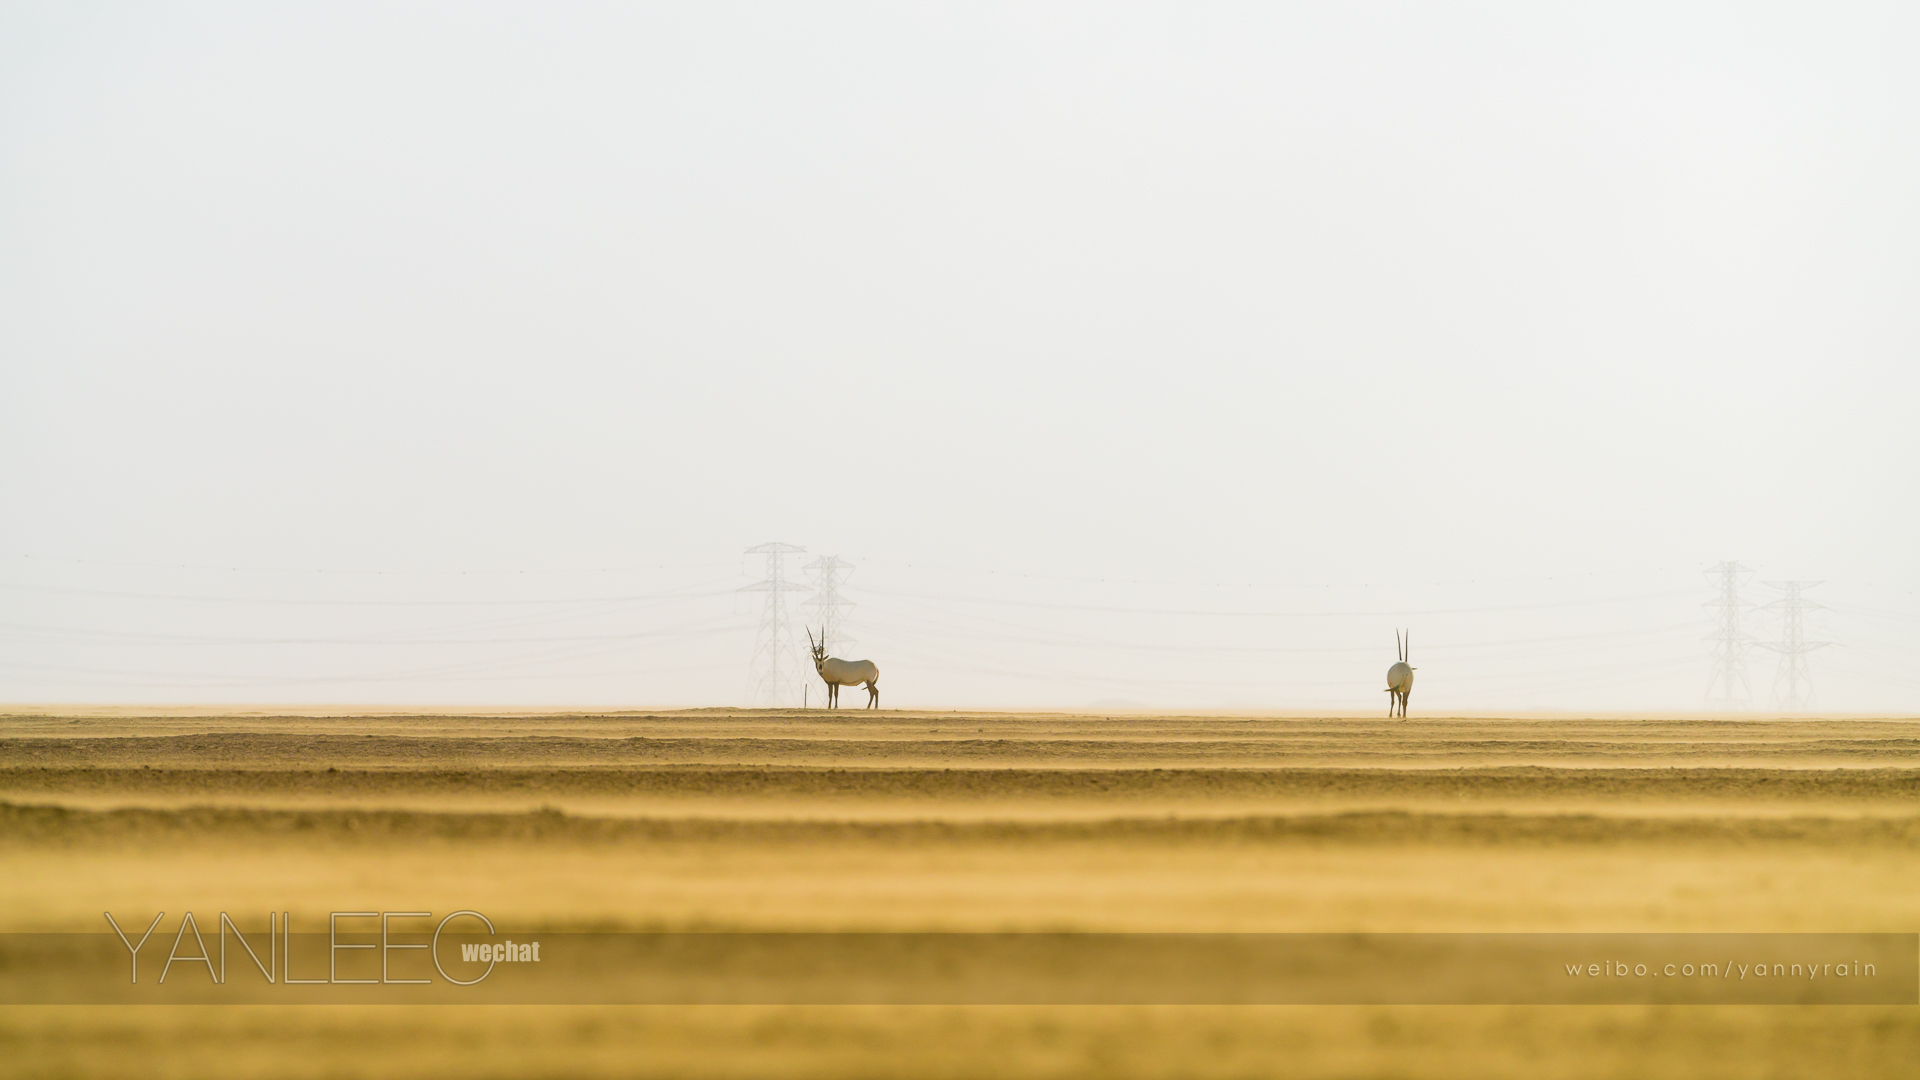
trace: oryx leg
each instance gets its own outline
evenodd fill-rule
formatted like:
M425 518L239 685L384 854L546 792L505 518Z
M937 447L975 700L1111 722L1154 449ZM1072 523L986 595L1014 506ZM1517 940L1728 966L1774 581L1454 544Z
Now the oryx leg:
M870 682L865 685L870 697L868 708L878 709L878 691L876 682Z

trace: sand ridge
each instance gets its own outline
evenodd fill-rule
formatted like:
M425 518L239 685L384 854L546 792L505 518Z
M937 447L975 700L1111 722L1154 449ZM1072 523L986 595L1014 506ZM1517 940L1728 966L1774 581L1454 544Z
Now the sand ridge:
M0 718L0 930L97 930L101 911L289 912L307 926L334 910L482 910L517 930L1194 931L1899 931L1920 927L1920 721L1573 718L1362 718L914 713L840 714L719 710L693 713L23 715ZM559 1007L505 1014L461 1006L401 1020L371 1015L350 1039L338 1026L351 1007L275 1008L269 1031L236 1028L224 1012L0 1009L0 1035L27 1076L201 1074L360 1076L401 1060L422 1075L748 1075L975 1075L1265 1076L1280 1062L1307 1076L1533 1077L1548 1053L1563 1076L1823 1074L1841 1052L1851 1076L1907 1076L1920 1050L1920 1022L1909 1008L1616 1010L1305 1007L1287 1009L1021 1008L927 1010ZM566 1049L560 1061L531 1061L495 1037L506 1031Z

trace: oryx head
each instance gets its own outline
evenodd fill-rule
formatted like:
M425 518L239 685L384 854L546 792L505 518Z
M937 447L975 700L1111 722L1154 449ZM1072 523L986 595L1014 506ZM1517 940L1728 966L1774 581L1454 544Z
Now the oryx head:
M823 626L819 640L815 642L811 630L807 631L810 644L812 657L817 671L827 657L825 632Z

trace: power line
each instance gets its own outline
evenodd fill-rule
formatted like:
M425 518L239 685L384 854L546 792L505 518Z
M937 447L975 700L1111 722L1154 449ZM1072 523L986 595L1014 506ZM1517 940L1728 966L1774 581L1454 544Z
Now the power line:
M1705 572L1714 587L1714 597L1704 605L1713 613L1714 633L1706 639L1712 646L1712 672L1706 694L1707 705L1716 710L1739 711L1751 708L1752 696L1746 673L1746 655L1754 639L1743 630L1742 622L1751 606L1741 596L1740 587L1754 572L1734 561L1723 561Z
M1761 642L1760 646L1780 654L1772 694L1772 704L1783 711L1798 712L1813 705L1813 686L1808 660L1809 653L1832 644L1824 641L1808 641L1806 637L1805 616L1808 612L1822 609L1821 605L1805 598L1802 592L1819 584L1814 581L1767 582L1770 587L1784 591L1784 597L1763 606L1779 614L1780 639L1775 642Z
M342 600L263 597L242 597L152 593L0 583L0 590L109 597L121 599L159 600L175 602L286 606L405 607L445 607L603 605L667 598L696 597L726 595L727 589L702 593L687 593L678 590L660 593L611 596L534 599L460 600Z
M274 675L239 677L229 675L184 673L177 670L154 671L0 662L0 670L44 671L166 679L178 677L227 680L218 685L267 685L301 683L341 683L410 681L424 679L463 681L483 673L494 673L506 668L537 666L627 652L626 643L611 647L571 644L563 647L507 656L366 674L299 676ZM736 623L692 631L677 631L674 636L681 640L736 633L743 628ZM564 673L554 673L554 677L563 677Z
M797 648L788 619L785 593L804 590L804 586L788 581L785 576L784 556L805 553L805 548L771 541L745 550L747 554L763 554L766 558L766 576L761 581L739 588L738 592L762 592L766 597L748 670L747 697L749 704L756 707L788 707L801 703L801 686Z
M87 677L80 679L44 678L35 681L63 685L130 687L160 687L194 689L253 689L285 685L344 685L408 681L412 676L393 676L289 678L262 677L247 681L210 681L189 676L189 681L171 680L163 673L127 673L103 672L92 669L67 668L50 670L87 671ZM459 676L460 683L517 680L607 678L737 669L735 664L693 666L678 664L654 668L625 668L580 672L528 672L516 674L476 674ZM119 674L140 675L137 679L116 681L110 677Z
M8 640L42 643L78 643L174 645L190 647L213 646L327 646L362 647L424 646L633 641L676 636L684 631L683 626L644 632L579 635L546 635L531 637L397 637L344 636L324 637L254 637L168 634L0 624L0 636ZM705 619L689 625L696 628L713 620Z
M647 572L674 569L701 569L729 565L723 562L563 569L409 569L405 570L292 567L270 567L60 558L22 554L0 557L7 562L17 559L39 564L201 571L224 573L405 577L573 575Z
M1510 577L1484 577L1438 581L1310 582L1297 580L1254 582L1235 582L1132 578L1116 575L1095 576L1051 574L1012 570L960 567L922 561L906 562L866 556L860 562L892 566L912 570L919 569L1011 579L1157 586L1183 588L1262 589L1405 588L1470 584L1482 585L1561 580L1581 580L1630 574L1667 573L1673 567L1657 567Z
M843 633L846 613L855 605L840 594L840 587L855 568L855 564L844 561L836 555L820 557L803 567L813 581L816 590L813 596L802 603L818 620L822 633L822 645L830 638L835 647L843 649L855 643Z
M920 626L887 625L896 633L925 634L969 640L987 639L1057 648L1089 650L1128 650L1208 656L1300 654L1370 656L1379 652L1375 646L1253 646L1173 645L1055 633L1041 638L1030 632L1014 633L931 619L912 611L884 612ZM1530 650L1520 655L1552 654L1593 649L1592 642L1611 640L1630 646L1697 626L1693 621L1646 628L1555 637L1436 644L1430 647L1437 652L1450 653L1490 648L1545 645L1550 648ZM928 606L927 610L964 618L969 618ZM1571 650L1564 645L1568 642L1589 643ZM995 620L976 620L996 626L1011 625ZM1019 629L1030 631L1040 628L1025 627Z
M1693 589L1579 600L1464 608L1426 609L1396 609L1369 611L1246 611L1205 609L1146 608L1013 600L949 594L919 593L866 586L861 589L881 596L1017 608L1086 611L1096 613L1235 618L1304 618L1383 617L1418 615L1487 613L1589 606L1696 595Z

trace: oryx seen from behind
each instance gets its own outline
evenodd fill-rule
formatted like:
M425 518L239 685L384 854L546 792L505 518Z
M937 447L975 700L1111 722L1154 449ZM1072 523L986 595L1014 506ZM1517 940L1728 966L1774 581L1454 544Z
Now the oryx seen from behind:
M1416 669L1410 666L1410 629L1403 644L1400 633L1396 631L1397 662L1392 665L1387 674L1387 691L1390 695L1389 718L1397 713L1401 718L1405 719L1407 703L1413 683L1413 673Z
M864 684L870 696L868 708L878 709L877 681L879 674L877 665L868 660L848 661L828 656L824 625L819 640L815 641L809 629L808 633L815 669L828 687L828 708L837 708L839 690L841 686Z

